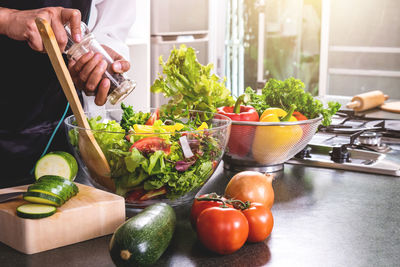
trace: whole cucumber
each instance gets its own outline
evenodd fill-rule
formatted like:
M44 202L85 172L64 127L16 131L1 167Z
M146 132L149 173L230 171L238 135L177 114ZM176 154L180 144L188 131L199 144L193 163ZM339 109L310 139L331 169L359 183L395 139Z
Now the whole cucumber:
M149 206L139 213L125 222L117 228L112 237L109 248L110 254L113 261L117 266L134 266L149 265L155 263L161 256L167 248L172 238L175 229L176 221L176 216L172 207L164 203L157 203Z

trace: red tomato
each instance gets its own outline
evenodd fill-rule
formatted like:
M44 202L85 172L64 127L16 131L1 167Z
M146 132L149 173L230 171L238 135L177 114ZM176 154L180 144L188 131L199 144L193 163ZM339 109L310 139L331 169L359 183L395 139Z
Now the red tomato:
M197 234L199 239L204 246L210 250L223 255L232 253L240 249L246 241L249 233L249 225L246 218L242 212L234 208L210 207L201 212L197 220Z
M134 148L138 149L140 152L145 153L150 153L154 152L158 150L162 150L167 154L171 153L170 152L170 145L166 144L164 139L157 137L146 137L137 141L131 146L130 151Z
M308 118L306 116L301 113L297 111L294 111L292 115L293 116L298 120L296 121L308 120Z
M153 125L155 121L159 119L159 109L157 108L147 121L145 124L146 125Z
M213 207L218 207L222 205L222 202L216 201L200 201L196 199L193 202L191 210L190 219L193 229L196 229L196 224L198 217L202 211L208 208ZM200 196L198 197L200 198L209 196L208 195L208 194L204 194ZM225 200L227 199L223 198L221 199ZM227 206L231 207L233 206L229 205Z
M264 240L271 234L273 227L274 222L273 217L271 211L262 204L258 203L251 203L251 207L242 211L246 218L249 224L249 232L248 236L247 241L252 242L260 242Z

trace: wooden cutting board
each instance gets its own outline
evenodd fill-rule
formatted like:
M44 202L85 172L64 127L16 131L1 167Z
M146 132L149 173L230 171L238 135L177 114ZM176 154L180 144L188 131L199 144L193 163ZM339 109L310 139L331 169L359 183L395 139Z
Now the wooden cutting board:
M56 213L50 217L39 219L25 219L21 218L16 215L16 208L20 205L27 202L20 198L8 202L0 203L0 241L13 248L25 254L32 254L91 239L113 233L119 225L125 222L125 201L123 197L88 186L76 183L79 189L79 193L57 209ZM18 191L26 191L28 185L10 188L0 189L0 194Z

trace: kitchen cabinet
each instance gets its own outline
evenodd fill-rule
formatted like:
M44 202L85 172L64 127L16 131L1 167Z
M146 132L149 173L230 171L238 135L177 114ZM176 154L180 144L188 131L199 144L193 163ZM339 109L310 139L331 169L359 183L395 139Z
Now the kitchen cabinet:
M271 236L264 242L244 245L240 250L231 255L219 256L204 249L197 239L187 218L190 205L183 206L178 213L179 218L173 239L169 247L155 266L308 266L397 266L400 259L400 237L398 233L400 222L400 194L400 179L395 177L347 171L317 168L285 164L284 172L276 176L273 185L275 192L275 203L272 209L275 224ZM2 267L35 266L97 266L113 266L108 250L108 246L111 235L29 256L20 253L0 243L0 261ZM210 192L222 193L229 179L234 174L224 171L221 163L216 172L199 193ZM127 216L135 215L135 210L127 210ZM78 177L78 182L87 182L83 177Z

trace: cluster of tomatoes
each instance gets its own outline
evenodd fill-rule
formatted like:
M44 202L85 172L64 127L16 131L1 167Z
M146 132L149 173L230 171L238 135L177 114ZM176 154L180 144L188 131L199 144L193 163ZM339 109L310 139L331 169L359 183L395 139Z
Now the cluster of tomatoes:
M271 234L274 222L272 213L270 209L273 203L274 196L271 184L271 179L263 174L255 172L243 172L234 176L228 184L225 191L225 196L220 196L215 193L205 194L195 199L192 205L190 218L192 226L197 232L198 237L202 244L210 250L223 255L232 253L238 250L247 242L259 242L263 241Z

